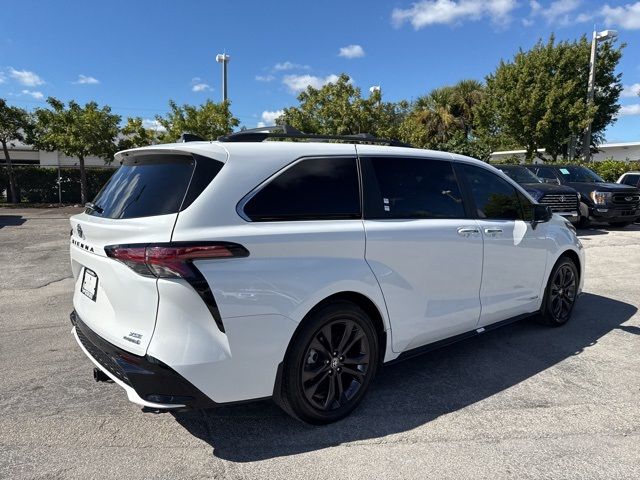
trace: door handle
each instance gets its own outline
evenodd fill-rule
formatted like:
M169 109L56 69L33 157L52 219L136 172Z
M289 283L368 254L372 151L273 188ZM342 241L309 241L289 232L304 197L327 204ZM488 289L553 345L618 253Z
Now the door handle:
M457 229L457 233L462 236L469 236L473 234L479 234L480 232L478 228L476 227L460 227Z
M485 234L490 235L495 235L503 233L503 229L499 228L485 228L484 230Z

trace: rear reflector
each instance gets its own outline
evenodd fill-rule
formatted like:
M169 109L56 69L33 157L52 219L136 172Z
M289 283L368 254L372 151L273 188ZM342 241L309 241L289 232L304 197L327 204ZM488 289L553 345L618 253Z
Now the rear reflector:
M244 247L238 244L227 242L216 242L190 243L177 242L173 243L144 245L135 244L131 245L115 245L105 247L105 251L108 256L125 264L139 274L144 276L162 278L191 278L197 275L192 264L192 260L209 259L217 259L239 257L245 257L250 254Z

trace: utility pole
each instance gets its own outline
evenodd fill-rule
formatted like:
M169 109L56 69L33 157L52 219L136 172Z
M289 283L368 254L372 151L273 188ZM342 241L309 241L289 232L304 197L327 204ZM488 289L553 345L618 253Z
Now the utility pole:
M222 63L222 86L223 102L226 102L228 97L227 94L227 65L230 60L230 56L225 53L216 55L216 62Z
M592 39L590 58L590 68L588 84L587 101L587 106L592 107L594 103L596 58L597 52L597 42L603 40L617 37L617 31L613 30L606 30L599 32L594 29ZM583 145L583 152L585 161L589 162L591 159L591 153L590 148L592 129L592 122L590 122L585 131Z

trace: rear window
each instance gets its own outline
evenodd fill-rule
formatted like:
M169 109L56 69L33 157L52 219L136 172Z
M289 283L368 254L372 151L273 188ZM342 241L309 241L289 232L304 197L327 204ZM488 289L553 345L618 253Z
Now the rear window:
M222 163L212 159L195 155L177 155L155 154L153 155L139 155L125 160L121 166L98 194L93 202L94 208L90 208L85 211L91 215L115 219L138 218L176 213L191 204L223 167Z

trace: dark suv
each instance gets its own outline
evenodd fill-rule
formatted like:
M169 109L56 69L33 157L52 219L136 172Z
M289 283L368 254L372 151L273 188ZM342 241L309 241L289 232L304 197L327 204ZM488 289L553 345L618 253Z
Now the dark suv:
M560 185L544 182L528 169L521 165L494 165L513 180L519 184L540 204L550 207L553 213L557 213L573 223L577 223L580 219L579 210L579 205L580 195L575 189L565 185Z
M613 226L622 227L632 223L640 216L640 189L630 186L606 182L591 170L583 166L575 165L526 165L529 169L545 182L569 186L577 190L581 194L580 205L580 226L585 227L592 221L608 223Z

